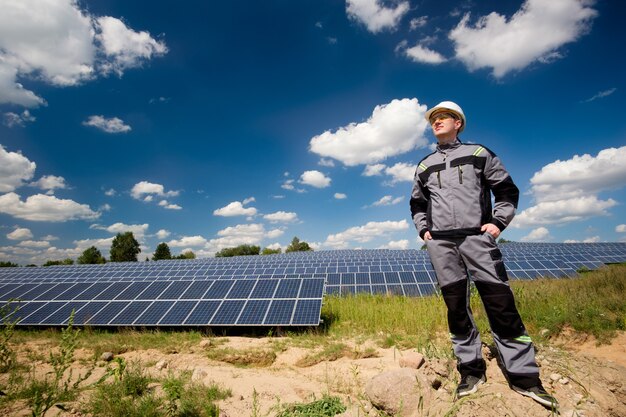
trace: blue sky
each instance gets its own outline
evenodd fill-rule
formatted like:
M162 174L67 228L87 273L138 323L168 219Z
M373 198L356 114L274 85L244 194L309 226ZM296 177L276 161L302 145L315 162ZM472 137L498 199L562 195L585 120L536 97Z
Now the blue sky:
M114 234L131 230L143 245L140 260L151 255L159 242L167 242L174 254L189 249L206 258L222 248L244 244L285 248L295 235L320 250L342 248L419 248L421 244L410 218L408 204L415 164L431 151L435 139L422 116L428 107L449 99L463 106L468 122L460 140L484 144L500 156L522 193L517 216L502 237L518 241L626 241L626 118L620 114L626 107L622 19L626 6L616 1L542 0L493 2L400 0L191 2L140 1L0 0L0 232L0 260L40 264L49 259L77 258L88 246L96 245L106 257Z

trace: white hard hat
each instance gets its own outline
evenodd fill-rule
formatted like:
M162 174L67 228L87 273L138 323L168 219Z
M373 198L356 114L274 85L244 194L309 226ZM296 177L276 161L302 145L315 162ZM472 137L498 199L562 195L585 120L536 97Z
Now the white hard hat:
M449 111L457 115L462 120L462 124L459 130L459 134L464 130L466 123L466 119L463 111L460 106L455 103L451 101L443 101L430 109L425 113L425 117L428 122L432 114L439 111Z

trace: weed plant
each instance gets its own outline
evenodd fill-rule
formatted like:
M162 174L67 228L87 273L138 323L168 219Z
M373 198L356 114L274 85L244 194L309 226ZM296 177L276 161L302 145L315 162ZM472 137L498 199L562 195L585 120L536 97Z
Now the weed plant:
M17 363L15 350L11 347L11 340L13 337L15 331L15 327L18 322L16 315L18 308L14 308L8 303L0 308L0 373L4 373L12 369L15 365Z
M309 403L299 404L294 404L286 406L284 410L278 413L276 417L331 417L346 411L346 408L338 397L324 395L321 399Z

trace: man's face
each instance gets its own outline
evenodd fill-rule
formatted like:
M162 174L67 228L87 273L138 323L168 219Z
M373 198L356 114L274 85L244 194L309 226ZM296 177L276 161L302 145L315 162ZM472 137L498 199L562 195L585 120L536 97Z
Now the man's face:
M438 140L455 139L458 131L463 123L455 117L452 113L443 111L442 112L438 112L431 116L430 121L433 132Z

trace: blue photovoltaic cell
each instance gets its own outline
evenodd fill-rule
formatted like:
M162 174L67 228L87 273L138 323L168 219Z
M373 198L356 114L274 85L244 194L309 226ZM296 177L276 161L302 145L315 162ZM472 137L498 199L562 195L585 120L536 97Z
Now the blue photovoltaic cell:
M99 294L107 288L112 284L108 282L104 283L97 282L75 297L76 300L83 300L90 301L94 299Z
M389 285L387 286L388 292L389 294L394 295L404 295L404 293L401 285Z
M83 307L75 313L74 324L80 325L91 324L91 321L94 315L98 312L109 303L105 302L90 302Z
M298 300L294 314L292 324L309 325L319 325L320 316L319 312L321 308L321 300L317 299L318 300Z
M212 283L211 281L194 281L188 288L180 297L180 299L198 299L202 298L205 293Z
M219 301L199 301L192 313L188 317L184 324L191 325L191 324L198 325L208 325L211 318L219 306L221 302Z
M284 279L280 281L280 282L278 287L276 291L275 298L296 298L298 294L301 283L302 280L296 279Z
M249 300L246 304L236 324L244 325L257 324L262 324L266 312L270 304L270 300Z
M355 283L355 274L353 273L342 273L341 276L341 285L354 285Z
M241 312L242 308L245 303L245 300L224 300L221 305L215 314L211 321L211 324L216 325L232 324L236 323L238 317Z
M248 298L256 282L257 281L251 280L239 280L235 281L226 298L229 299L243 299Z
M404 287L404 291L406 296L416 297L420 296L418 285L414 284L406 284L402 287Z
M93 284L91 283L78 283L73 286L61 294L57 297L60 300L72 300L78 295L83 292L89 287Z
M178 282L173 282L157 299L178 299L185 291L191 284L191 281L182 281Z
M319 295L322 291L324 283L323 279L306 279L302 281L302 285L299 294L299 298L314 298L319 297Z
M112 301L102 308L99 312L94 315L90 321L90 324L97 325L105 325L109 323L115 316L119 314L121 310L127 306L130 303L126 301Z
M111 300L115 297L121 293L129 286L129 282L118 282L112 284L99 294L93 298L96 300Z
M171 283L167 281L157 281L152 283L151 283L149 287L145 289L142 293L137 296L137 299L150 299L155 300Z
M60 283L46 291L36 297L31 298L37 300L52 300L56 299L59 295L68 289L75 284L65 283Z
M28 284L20 288L18 293L17 291L10 295L11 298L18 298L22 300L32 300L39 296L48 291L52 288L58 284L52 284L44 283L42 284Z
M149 283L145 282L134 282L129 284L127 288L118 295L113 298L119 300L133 300L142 292L146 289Z
M226 295L230 289L234 282L230 280L220 280L218 281L214 281L212 286L206 293L204 299L223 299Z
M47 318L43 320L37 324L48 324L67 323L72 312L73 311L77 311L83 307L87 302L68 302L68 303L59 308L52 314Z
M26 293L34 288L40 284L24 284L10 291L3 295L2 299L6 301L13 298L14 299L21 299L21 295L25 293Z
M254 298L272 298L274 294L276 288L278 284L278 280L260 279L249 297Z
M59 308L66 304L63 302L51 302L44 304L41 308L37 310L32 314L25 318L20 321L20 324L35 324L40 322L53 313Z
M134 301L129 304L125 309L112 320L109 324L116 325L132 325L135 320L147 309L151 302L147 301Z
M387 284L394 283L398 283L400 282L399 277L397 272L384 272L385 279Z
M269 325L273 325L290 324L294 306L296 300L293 299L289 300L273 300L267 313L266 319L264 324Z
M170 301L154 301L136 320L134 323L136 325L156 325L161 317L172 307L173 303Z
M372 284L385 284L384 276L382 272L378 272L376 273L372 273L370 279Z
M435 287L431 284L418 284L419 286L420 291L423 297L424 296L435 294Z
M39 309L46 303L36 303L30 302L26 303L22 302L13 302L9 304L9 311L12 312L17 308L18 309L15 313L11 315L11 320L20 323L25 318Z
M197 303L196 301L177 301L167 313L159 322L158 324L165 325L178 325L182 324L185 319L193 309Z

